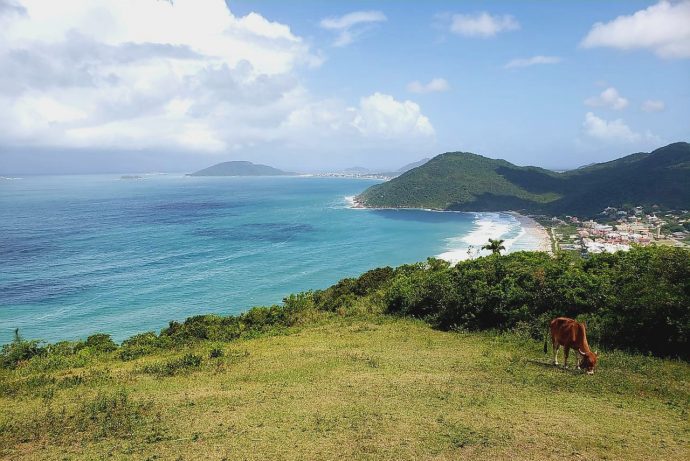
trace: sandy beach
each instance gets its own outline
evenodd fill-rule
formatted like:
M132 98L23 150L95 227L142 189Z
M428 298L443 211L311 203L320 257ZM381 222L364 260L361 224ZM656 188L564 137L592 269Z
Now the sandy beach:
M519 238L520 245L530 249L534 251L543 251L552 254L552 243L548 231L540 224L530 217L512 211L508 213L517 219L524 231L524 235Z
M459 238L452 248L436 256L452 263L491 254L488 250L481 249L489 239L503 239L506 250L503 254L519 251L541 251L551 254L551 241L546 229L532 218L515 212L477 213L476 227L470 233ZM514 221L497 218L506 214L510 215ZM519 234L512 236L507 236L513 233L516 225L519 225Z

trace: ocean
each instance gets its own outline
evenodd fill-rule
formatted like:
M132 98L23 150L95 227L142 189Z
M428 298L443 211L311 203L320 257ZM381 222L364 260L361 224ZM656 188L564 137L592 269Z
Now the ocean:
M339 280L376 267L422 261L434 255L460 259L470 246L479 247L490 237L506 238L508 250L529 249L533 242L520 240L524 230L512 215L501 213L447 213L418 210L367 210L351 208L351 198L372 184L372 180L308 177L187 177L183 175L149 174L140 179L121 179L121 175L39 176L0 180L0 344L9 342L16 327L24 337L53 341L83 338L95 332L108 332L118 341L139 332L162 329L169 321L203 313L237 314L253 306L279 304L285 295L305 290L325 288Z

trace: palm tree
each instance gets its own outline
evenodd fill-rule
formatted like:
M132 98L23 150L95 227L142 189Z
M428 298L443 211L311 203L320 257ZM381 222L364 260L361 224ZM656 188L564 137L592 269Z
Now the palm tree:
M504 245L503 247L504 240L500 239L489 239L487 245L482 246L482 249L489 250L493 253L491 254L496 254L500 255L501 251L506 249Z

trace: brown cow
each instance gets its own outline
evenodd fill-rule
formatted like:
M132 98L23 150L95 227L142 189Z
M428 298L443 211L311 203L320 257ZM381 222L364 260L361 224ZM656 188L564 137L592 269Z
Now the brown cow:
M585 328L585 324L581 323L569 318L560 317L551 321L550 326L550 330L554 357L553 361L554 365L558 365L557 357L559 346L564 346L564 368L567 368L568 357L570 348L578 349L578 369L583 369L589 374L594 374L598 356L597 352L592 352L587 341ZM544 350L545 354L547 351L547 342L545 337Z

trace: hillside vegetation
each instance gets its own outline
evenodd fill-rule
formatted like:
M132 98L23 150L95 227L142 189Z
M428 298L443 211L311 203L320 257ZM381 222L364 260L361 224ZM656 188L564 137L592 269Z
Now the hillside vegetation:
M594 215L609 206L637 205L650 206L657 205L663 208L682 209L690 205L690 143L675 143L648 153L638 153L617 160L559 173L535 167L520 167L503 160L496 160L469 153L454 152L442 154L390 181L370 187L357 198L362 204L372 207L403 207L474 211L522 210L532 212L559 214Z
M159 333L141 333L117 345L106 334L95 334L84 341L47 344L17 338L0 352L0 455L9 459L327 459L342 457L349 459L687 459L690 454L690 427L687 423L690 398L690 366L685 360L656 358L648 354L687 358L690 327L690 255L683 249L648 247L611 255L596 255L586 261L526 252L480 258L453 266L438 260L392 268L378 268L322 290L291 295L280 306L258 307L238 316L199 315L170 325ZM603 347L596 375L553 367L541 351L547 320L556 315L569 315L586 321L592 347Z

